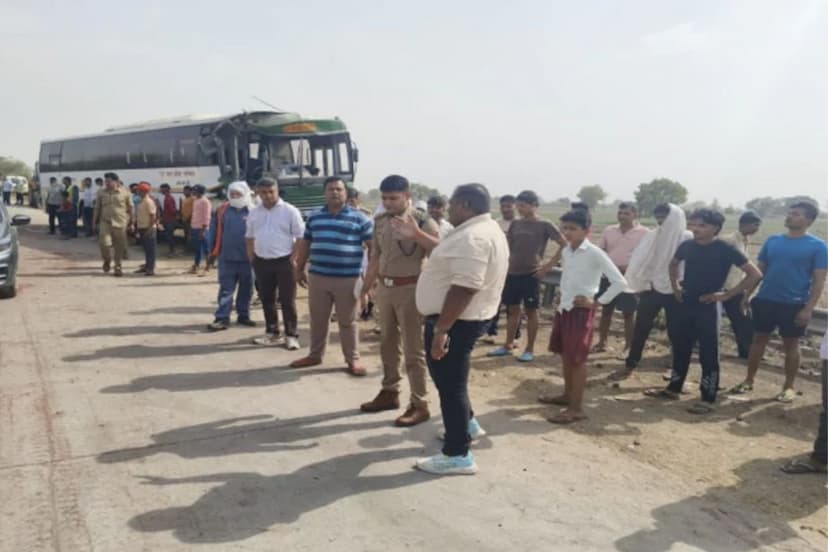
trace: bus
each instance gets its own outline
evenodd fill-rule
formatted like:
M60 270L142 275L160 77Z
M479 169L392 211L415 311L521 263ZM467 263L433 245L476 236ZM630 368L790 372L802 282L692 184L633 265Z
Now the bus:
M324 204L323 183L328 176L340 177L348 186L353 185L358 159L358 151L345 124L338 118L328 119L304 118L296 113L272 111L255 111L226 116L187 116L110 128L101 133L42 141L37 165L40 181L45 184L52 178L71 177L76 184L86 177L103 177L104 172L115 172L125 184L146 180L156 192L162 183L167 183L177 195L188 185L202 184L211 192L221 196L229 182L244 180L252 185L263 177L275 178L279 184L281 196L306 214Z

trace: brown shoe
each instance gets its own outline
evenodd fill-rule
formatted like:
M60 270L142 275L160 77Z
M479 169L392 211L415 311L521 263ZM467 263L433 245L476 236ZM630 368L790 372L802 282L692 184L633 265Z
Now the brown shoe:
M109 273L110 271L111 266L111 262L109 261L104 261L103 266L103 272L105 273Z
M187 274L191 274L193 275L197 274L199 270L197 265L192 265L190 269L187 272Z
M346 369L347 373L353 376L358 377L362 377L367 375L366 369L358 362L349 362Z
M396 410L400 408L399 395L399 391L381 390L377 396L371 401L363 404L359 407L362 412L371 413L389 410Z
M321 359L316 358L308 356L297 360L290 363L289 367L296 368L302 368L315 366L321 364Z
M399 427L411 427L426 421L430 418L429 410L424 406L418 406L410 405L404 414L395 420L395 425Z

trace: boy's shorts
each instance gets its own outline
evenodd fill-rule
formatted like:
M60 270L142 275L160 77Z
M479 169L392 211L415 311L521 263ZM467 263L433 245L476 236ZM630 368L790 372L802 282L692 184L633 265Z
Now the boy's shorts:
M570 311L556 312L553 329L549 344L549 351L560 354L564 361L570 364L579 365L586 362L591 346L594 324L595 310L591 308L574 308Z
M502 294L502 303L507 306L516 306L522 304L527 309L537 309L539 304L539 291L540 281L531 274L527 275L510 275L507 276L504 288Z

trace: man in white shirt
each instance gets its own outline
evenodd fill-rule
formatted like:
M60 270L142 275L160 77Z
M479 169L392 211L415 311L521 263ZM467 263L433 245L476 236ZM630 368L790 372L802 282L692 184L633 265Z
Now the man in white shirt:
M445 429L444 445L441 453L431 457L419 459L415 465L418 469L438 475L476 474L477 466L469 449L470 441L485 435L473 415L468 395L468 378L470 367L470 356L475 344L498 308L507 273L509 250L505 235L490 214L490 197L486 188L478 183L458 186L449 202L449 220L456 228L442 241L424 232L412 218L392 221L401 232L432 252L417 282L416 301L418 310L425 318L424 338L428 368L439 393Z
M10 178L6 179L1 173L0 175L0 181L2 181L2 188L3 202L6 206L11 204L11 195L15 188L15 184Z
M439 238L442 240L454 227L446 218L445 213L447 204L446 199L441 196L433 196L427 201L428 214L438 224L439 230Z
M282 343L276 306L277 289L282 312L285 332L284 345L289 350L298 350L300 346L298 338L298 318L296 308L296 289L297 285L292 258L295 242L304 235L305 227L300 211L294 206L279 198L278 186L275 180L263 177L257 184L257 193L262 203L251 211L247 220L246 231L247 255L254 269L264 312L266 326L265 335L254 340L259 345L276 345Z
M747 359L753 338L753 330L751 318L748 312L749 304L749 293L741 293L722 303L722 308L729 318L737 344L739 358ZM739 217L739 229L732 234L722 237L723 241L732 245L750 260L751 257L749 237L757 233L761 225L762 219L753 211L746 211ZM728 291L737 287L745 275L738 267L733 267L727 278L724 290Z
M626 289L627 283L620 271L606 253L587 239L591 224L590 214L583 210L572 210L561 217L561 231L569 244L562 249L562 260L563 268L560 286L560 303L555 316L554 327L550 340L549 351L562 355L565 389L563 394L557 397L540 397L541 402L565 406L565 410L548 418L550 422L558 424L570 424L587 418L582 409L583 396L587 378L586 362L590 349L594 326L595 302L605 305L610 303ZM609 280L609 287L597 299L593 299L599 291L602 276Z
M93 236L92 225L94 210L94 203L99 190L93 187L92 179L87 177L82 182L82 190L80 196L82 218L84 226L85 233L87 237Z

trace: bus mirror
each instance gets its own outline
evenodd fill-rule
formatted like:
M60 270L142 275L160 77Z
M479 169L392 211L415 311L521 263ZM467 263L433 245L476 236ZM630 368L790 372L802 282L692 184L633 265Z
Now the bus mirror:
M359 152L358 148L354 147L353 146L352 153L352 158L354 163L355 163L359 162Z

